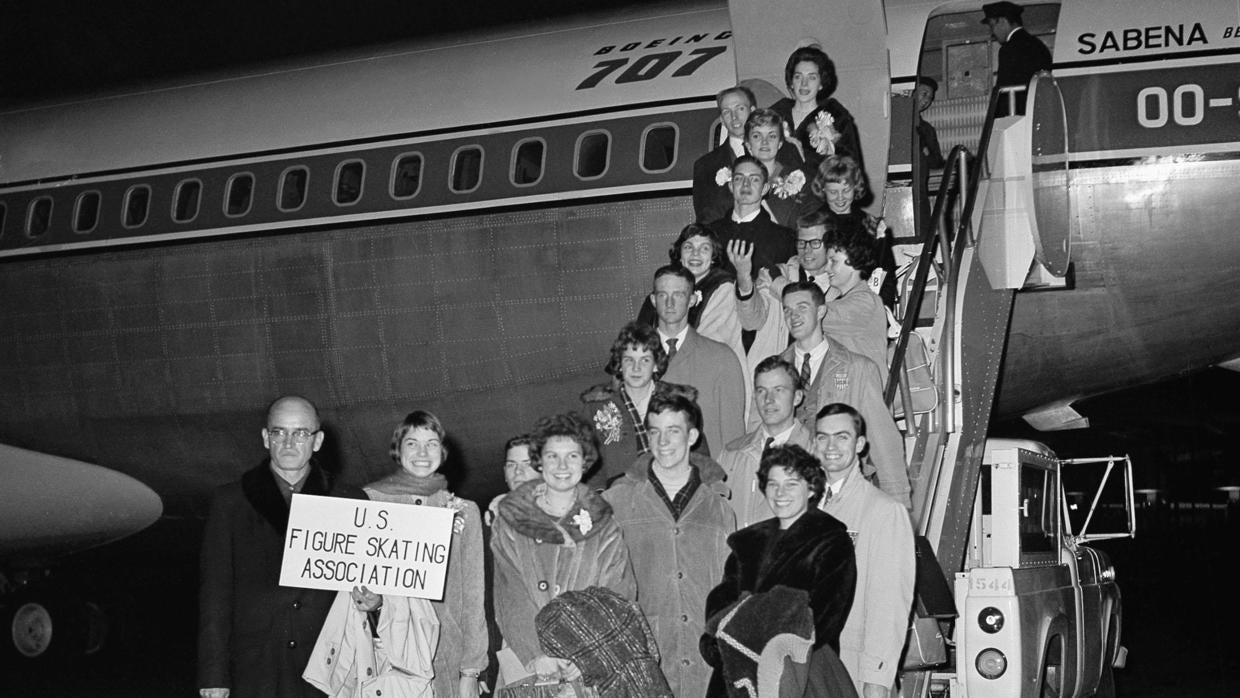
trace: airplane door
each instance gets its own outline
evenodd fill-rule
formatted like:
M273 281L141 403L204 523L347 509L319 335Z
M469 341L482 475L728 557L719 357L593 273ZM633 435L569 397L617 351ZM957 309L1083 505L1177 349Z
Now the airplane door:
M867 173L875 194L872 210L881 210L883 189L886 182L890 110L889 102L890 76L886 43L887 27L882 0L851 0L846 3L828 3L821 0L787 0L759 3L748 0L729 0L738 81L762 80L777 88L781 97L788 95L784 83L784 65L789 54L800 45L819 44L834 62L839 79L839 87L833 96L852 113L859 127ZM759 101L764 107L768 102L759 94Z
M1071 257L1070 245L1072 229L1076 221L1070 196L1070 176L1066 112L1061 92L1053 77L1043 75L1036 78L1030 86L1033 96L1032 105L1028 110L1028 118L1033 120L1031 131L1031 178L1033 190L1034 217L1036 222L1035 257L1053 276L1062 277L1067 273Z

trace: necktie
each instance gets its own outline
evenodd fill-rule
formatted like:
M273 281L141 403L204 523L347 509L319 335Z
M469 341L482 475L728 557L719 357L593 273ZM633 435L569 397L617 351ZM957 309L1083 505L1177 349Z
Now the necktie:
M803 360L800 371L800 378L803 385L806 389L810 385L811 379L811 374L810 355L808 352L803 355Z
M765 441L760 458L763 456L773 447L774 437L768 437Z
M678 338L671 338L667 340L667 353L669 361L674 358L677 352L677 348Z

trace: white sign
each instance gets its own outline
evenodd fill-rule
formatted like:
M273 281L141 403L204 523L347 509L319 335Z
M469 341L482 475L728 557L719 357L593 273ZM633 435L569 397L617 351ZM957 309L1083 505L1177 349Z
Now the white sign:
M364 586L376 593L439 600L443 597L455 511L447 508L295 494L292 501L279 582L281 586L347 591L354 586Z

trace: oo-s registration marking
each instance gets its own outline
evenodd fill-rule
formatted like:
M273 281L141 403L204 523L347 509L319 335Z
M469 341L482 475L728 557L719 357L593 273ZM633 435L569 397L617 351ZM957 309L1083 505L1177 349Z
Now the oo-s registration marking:
M1204 121L1207 108L1233 107L1237 100L1231 97L1213 98L1206 99L1204 90L1200 84L1189 83L1178 86L1169 93L1166 87L1156 86L1145 87L1137 93L1137 120L1142 127L1150 129L1164 127L1170 122L1180 126L1196 126Z

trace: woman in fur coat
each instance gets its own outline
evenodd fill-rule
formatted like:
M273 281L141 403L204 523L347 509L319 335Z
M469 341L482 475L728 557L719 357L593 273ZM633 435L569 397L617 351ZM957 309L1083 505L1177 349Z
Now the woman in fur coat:
M778 586L806 591L813 622L813 650L809 657L807 681L789 692L789 679L781 683L780 696L792 695L818 698L856 696L854 686L838 657L839 637L851 607L856 581L856 566L851 538L844 524L817 508L826 488L826 477L816 458L797 445L771 446L761 457L757 480L776 516L734 532L727 540L732 551L725 565L724 578L706 597L707 628L715 627L748 596L766 593ZM723 674L739 672L737 667L724 667L722 637L706 635L702 639L702 655L716 669L706 696L729 696ZM763 629L771 638L791 629L775 627ZM750 647L753 652L761 654L763 647Z

